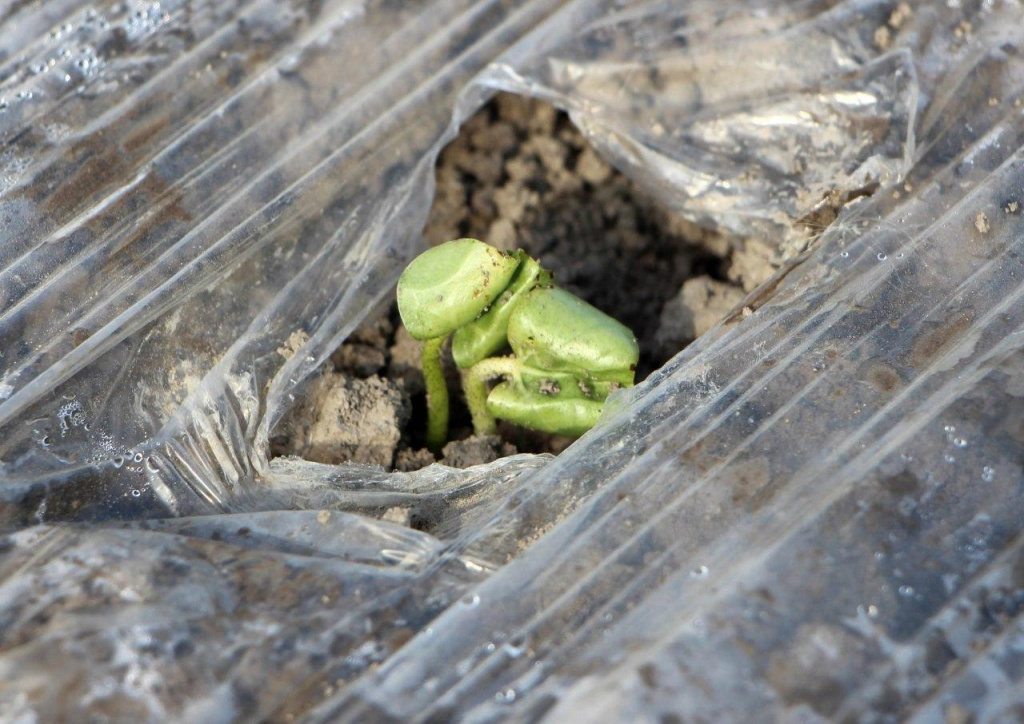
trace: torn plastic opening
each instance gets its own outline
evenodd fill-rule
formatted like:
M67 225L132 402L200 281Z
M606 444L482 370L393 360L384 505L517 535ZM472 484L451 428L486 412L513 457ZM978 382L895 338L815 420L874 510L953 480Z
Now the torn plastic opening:
M421 719L712 717L1010 716L1019 715L1021 564L1021 212L1021 8L1009 3L956 6L887 2L691 3L682 9L655 2L63 3L0 6L0 341L0 468L3 534L3 715L58 719L78 712L124 719L206 718ZM541 97L564 109L601 153L667 204L699 222L784 246L795 260L727 319L634 390L617 396L601 424L556 458L517 457L467 472L432 469L405 476L268 459L268 438L306 380L392 286L420 245L437 151L495 89ZM434 530L410 531L400 510L436 510ZM292 358L277 352L297 330L307 339Z

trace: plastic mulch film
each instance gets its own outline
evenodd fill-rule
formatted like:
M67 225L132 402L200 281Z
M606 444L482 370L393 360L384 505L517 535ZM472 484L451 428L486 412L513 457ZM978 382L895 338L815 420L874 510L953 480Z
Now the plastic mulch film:
M775 2L212 2L0 4L0 572L0 719L222 720L563 720L1005 718L1024 716L1024 494L1024 256L1024 108L1024 11L1018 3ZM792 262L724 321L640 386L613 399L602 424L556 458L519 456L462 472L436 466L411 474L267 458L268 438L306 380L392 286L420 244L437 151L496 88L545 97L563 108L606 156L672 207L707 225L756 236L786 251ZM422 517L416 530L403 524L403 510Z

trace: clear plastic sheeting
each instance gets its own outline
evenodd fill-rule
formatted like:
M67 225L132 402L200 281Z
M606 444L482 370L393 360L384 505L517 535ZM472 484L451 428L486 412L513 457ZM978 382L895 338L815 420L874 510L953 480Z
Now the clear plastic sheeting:
M329 721L791 719L1019 720L1024 714L1021 610L1024 605L1024 249L1024 10L1019 3L775 2L251 2L0 3L0 512L0 670L0 718L253 719ZM614 397L602 424L556 458L515 457L462 473L435 467L409 475L267 458L267 440L310 374L391 289L403 265L420 247L436 152L494 88L536 95L561 105L602 152L668 204L706 225L753 235L798 256L736 312L637 388Z
M467 555L450 556L440 536L412 529L394 511L413 510L424 516L440 505L449 522L496 496L487 489L505 485L544 462L543 458L516 455L490 467L459 471L434 465L416 476L373 474L358 466L331 467L302 461L278 461L271 470L278 507L269 511L67 527L39 525L2 536L0 667L4 679L0 720L74 721L83 716L129 721L217 721L281 717L301 710L384 658L496 568L494 563ZM426 599L408 596L429 578L432 595ZM363 515L340 511L357 508Z

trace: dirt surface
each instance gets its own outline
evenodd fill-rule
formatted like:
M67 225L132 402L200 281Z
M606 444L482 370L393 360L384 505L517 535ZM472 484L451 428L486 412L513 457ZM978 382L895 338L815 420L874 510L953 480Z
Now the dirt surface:
M501 249L523 248L554 274L556 282L627 325L637 336L642 351L636 379L641 380L718 321L779 267L782 260L771 245L758 240L734 240L702 229L654 203L628 179L602 160L564 115L547 104L502 93L466 123L460 135L439 155L436 196L424 234L431 246L460 237L479 238ZM472 438L467 414L458 395L458 374L449 359L447 365L453 399L451 439L438 459L423 447L425 404L419 361L420 345L402 328L394 304L374 315L332 355L330 367L313 383L273 440L274 452L331 464L351 460L409 472L437 461L459 468L482 464L515 452L560 452L571 440L501 425L498 437Z

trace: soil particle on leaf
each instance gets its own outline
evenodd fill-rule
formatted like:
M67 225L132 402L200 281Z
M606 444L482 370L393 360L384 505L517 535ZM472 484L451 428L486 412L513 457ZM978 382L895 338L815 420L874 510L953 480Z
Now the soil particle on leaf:
M540 381L538 390L541 394L551 396L558 395L561 390L558 382L554 380L544 379Z

